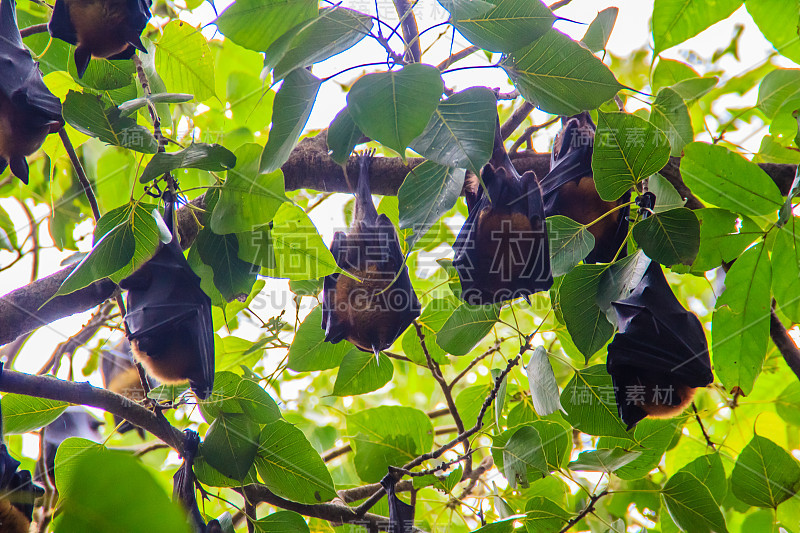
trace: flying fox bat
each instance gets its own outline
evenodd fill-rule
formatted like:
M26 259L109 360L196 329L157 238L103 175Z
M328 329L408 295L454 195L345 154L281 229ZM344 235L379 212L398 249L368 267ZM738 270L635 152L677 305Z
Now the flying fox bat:
M83 76L92 57L114 59L130 59L137 49L147 54L140 37L151 16L150 8L152 0L56 0L52 16L48 28L52 36L76 46L74 58L79 78Z
M601 199L596 190L591 165L595 132L595 126L588 111L571 117L562 117L562 130L555 138L551 156L550 171L541 182L546 216L561 215L566 216L582 224L589 224L609 211L630 201L630 191L614 202L607 202ZM616 211L588 228L596 240L594 248L584 260L585 263L612 262L615 257L624 257L627 251L623 245L627 237L629 208L625 207Z
M323 283L322 327L325 332L325 341L337 343L345 339L363 351L378 353L390 346L420 314L421 306L413 289L395 228L385 214L378 215L371 196L369 181L369 170L373 152L358 154L359 174L355 197L355 209L354 218L348 233L335 232L331 250L339 267L357 277L358 281L339 273L326 276Z
M172 234L170 242L162 245L155 255L130 276L120 281L120 287L127 291L127 312L124 319L127 335L134 357L143 364L148 373L160 381L167 383L188 380L193 391L198 398L206 399L212 391L214 379L214 341L210 299L200 286L200 278L192 271L181 250L174 227L174 198L166 202L165 218Z
M693 398L696 388L708 386L713 380L707 343L703 327L698 318L681 305L670 288L658 263L651 261L641 281L627 298L612 303L617 319L619 329L608 347L607 370L612 377L620 418L631 428L646 416L671 417L681 412Z
M128 339L124 339L110 350L101 351L101 372L105 388L135 401L144 400L145 392L142 386L140 376L131 352L131 347ZM120 433L125 433L136 428L140 436L144 438L145 434L144 430L114 415L114 419ZM148 378L149 384L151 389L159 385L154 378Z
M470 304L490 304L514 299L521 296L527 299L530 294L549 289L553 282L541 189L534 172L529 171L520 176L514 167L503 145L498 117L492 158L481 170L481 180L485 190L476 179L468 183L465 192L468 208L468 216L453 246L455 257L453 264L457 269L461 282L463 299Z
M1 0L0 5L0 174L9 164L12 173L24 183L28 184L29 172L26 157L39 149L48 134L56 132L64 126L61 103L44 84L41 71L23 42L17 25L15 0Z
M11 457L5 444L0 444L0 530L9 533L28 533L31 523L35 499L44 495L44 489L33 483L30 472L26 470L18 470L20 462Z
M180 502L188 514L188 521L194 533L209 533L222 530L216 520L211 520L207 526L197 505L196 492L196 477L193 472L193 465L198 452L200 441L199 435L194 430L186 429L184 433L184 439L183 463L173 477L173 501Z
M51 481L54 482L54 463L57 450L63 441L71 437L78 437L97 442L101 441L102 437L98 429L103 423L80 406L70 406L54 421L44 428L44 463L47 468L47 473ZM37 461L35 479L40 480L44 477Z

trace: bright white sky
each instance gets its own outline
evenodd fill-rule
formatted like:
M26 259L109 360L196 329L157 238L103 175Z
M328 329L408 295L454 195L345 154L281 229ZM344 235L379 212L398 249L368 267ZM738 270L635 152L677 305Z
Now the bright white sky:
M728 55L720 62L726 76L731 77L762 63L772 51L771 45L764 39L743 7L727 19L713 26L698 36L664 53L666 57L688 61L703 73L698 59L693 60L687 51L692 50L702 58L709 58L714 51L728 45L736 24L743 24L745 29L740 41L738 62ZM614 55L623 56L648 44L652 0L576 0L557 12L559 16L586 23L591 22L599 11L610 6L619 6L619 16L608 48ZM77 332L90 314L85 313L57 321L37 331L26 344L15 365L18 370L35 372L51 354L56 345ZM345 103L345 92L333 81L323 86L306 129L325 128ZM315 74L320 77L332 74L349 65L375 57L383 59L386 53L373 39L364 39L357 47L314 68ZM477 83L507 91L512 89L502 69L463 70L445 76L445 81L451 88L462 89ZM341 206L347 197L342 195L338 201L330 201L312 212L311 216L327 243L331 241L334 228L344 228ZM22 261L13 268L0 274L0 295L28 283L30 274L30 261ZM420 29L446 20L446 13L435 0L421 0L415 10ZM60 270L60 262L70 254L49 248L41 253L40 277ZM728 138L733 142L742 143L748 150L757 151L763 132L755 128L745 134ZM210 4L206 3L185 17L193 24L207 24L215 18ZM435 64L449 55L450 36L438 41L428 61ZM578 40L583 36L586 26L559 20L555 26ZM378 0L382 18L391 24L397 19L391 0ZM374 3L370 0L345 0L343 6L374 13ZM15 202L0 199L0 203L16 221L26 220ZM276 308L262 309L259 314L265 319L278 313L290 298L275 298ZM740 107L756 103L756 92L752 91L739 100L719 103ZM483 54L478 53L456 66L478 65L490 63ZM548 151L553 131L537 138L536 148L541 151ZM287 290L288 283L270 280L266 289L278 294ZM422 40L424 50L446 28L442 27L427 33ZM336 79L340 83L349 84L363 72L356 70ZM42 224L40 235L41 244L45 246L52 245L46 224ZM470 44L459 36L453 47L454 52L463 49ZM545 122L550 117L537 111L532 115L535 123ZM0 251L0 265L7 264L13 255ZM85 361L85 353L78 352L75 363L79 370ZM46 207L40 206L35 211L36 217L43 218L49 213ZM214 32L214 26L208 26L204 31L209 38ZM27 229L20 228L19 239L25 239ZM79 230L87 233L92 227L84 224ZM217 2L220 13L228 3ZM708 140L706 134L699 134L697 140ZM787 60L780 59L781 64L796 66ZM291 316L294 311L287 309L287 315Z

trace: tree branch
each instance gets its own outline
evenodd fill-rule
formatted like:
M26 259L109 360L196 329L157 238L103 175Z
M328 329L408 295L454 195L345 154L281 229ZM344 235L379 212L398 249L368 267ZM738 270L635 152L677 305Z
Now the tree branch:
M597 501L608 494L608 490L605 490L595 495L591 495L589 503L578 515L568 521L566 525L559 533L567 533L570 529L587 515L594 512Z
M789 367L796 375L800 380L800 351L786 329L781 322L775 311L775 302L773 299L770 315L770 335L773 342L776 346Z

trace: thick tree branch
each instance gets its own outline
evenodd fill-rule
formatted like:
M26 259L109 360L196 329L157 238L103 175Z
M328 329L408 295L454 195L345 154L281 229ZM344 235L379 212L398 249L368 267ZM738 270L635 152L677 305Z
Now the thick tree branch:
M771 338L789 367L796 375L800 380L800 351L777 315L774 307L775 303L773 300L770 316L770 334Z
M149 410L127 398L102 388L97 388L86 382L80 383L61 380L50 376L36 376L4 369L0 374L0 391L60 401L99 408L125 419L151 433L181 453L183 449L183 433Z

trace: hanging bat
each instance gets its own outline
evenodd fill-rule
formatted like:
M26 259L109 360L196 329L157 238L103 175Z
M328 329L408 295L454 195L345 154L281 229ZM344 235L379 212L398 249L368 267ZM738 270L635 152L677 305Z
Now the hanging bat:
M335 233L331 249L339 267L357 277L358 281L339 273L326 276L323 283L322 327L325 332L325 341L336 343L346 339L360 349L377 354L390 346L420 314L421 306L413 289L395 228L385 214L378 215L372 200L369 182L369 170L373 152L358 154L359 174L355 197L354 218L348 233L340 232Z
M101 351L101 372L105 388L135 401L139 401L145 399L145 392L142 386L140 376L131 352L130 342L125 338L110 350ZM123 434L135 428L143 439L145 435L144 430L115 415L114 420L118 427L117 431ZM151 389L159 384L154 378L147 378Z
M24 183L28 184L29 172L26 157L39 149L48 134L56 132L64 126L61 103L44 84L41 71L23 42L17 25L15 0L1 0L0 5L0 174L10 165L11 172Z
M92 57L113 59L130 59L137 49L147 54L140 37L151 16L150 8L152 0L56 0L51 19L48 28L51 35L75 46L74 59L79 79L83 76Z
M80 406L70 406L54 421L44 428L44 445L42 449L44 454L44 463L47 468L47 475L54 484L54 463L57 450L63 441L71 437L78 437L98 442L103 439L98 429L104 423L97 419ZM38 481L44 478L37 461L35 477Z
M213 519L207 527L198 507L196 497L196 478L193 472L193 465L197 454L200 441L199 435L194 430L184 429L183 454L183 461L173 478L173 501L179 501L189 515L187 520L195 533L208 533L217 521Z
M174 228L174 198L166 202L165 218L173 236L170 242L162 245L155 255L130 276L120 281L120 287L127 291L127 312L124 319L127 335L134 357L143 364L149 374L165 384L188 380L193 391L198 398L206 399L212 391L214 378L214 341L210 299L200 286L200 278L194 273L183 255Z
M387 494L389 513L389 518L388 531L399 533L405 533L413 529L414 515L414 506L408 504L399 499L395 492L395 488L397 481L396 477L391 473L391 467L390 472L380 482Z
M541 182L546 216L561 215L566 216L582 224L589 224L611 210L630 201L630 191L614 202L607 202L601 199L596 190L591 165L595 132L595 128L588 111L571 117L562 117L562 130L555 138L551 156L550 171ZM595 239L595 247L584 260L584 263L611 262L617 257L623 257L627 254L624 244L627 237L628 227L629 207L624 207L588 227Z
M658 263L651 261L641 281L627 298L612 303L617 319L619 330L608 347L607 370L612 378L620 417L630 429L646 416L669 417L679 414L691 401L697 388L709 385L713 380L707 343L703 327L698 318L680 304L670 288Z
M0 444L0 530L7 533L28 533L31 523L35 499L44 495L44 489L33 483L30 472L26 470L17 470L21 463L10 456L6 444Z
M541 190L534 172L529 171L520 176L514 167L503 145L498 117L492 158L481 170L482 187L476 178L467 183L465 195L468 207L468 216L453 246L455 257L453 264L457 269L461 282L463 300L470 304L490 304L514 299L521 296L527 299L530 294L549 289L553 281L550 265L549 248Z

